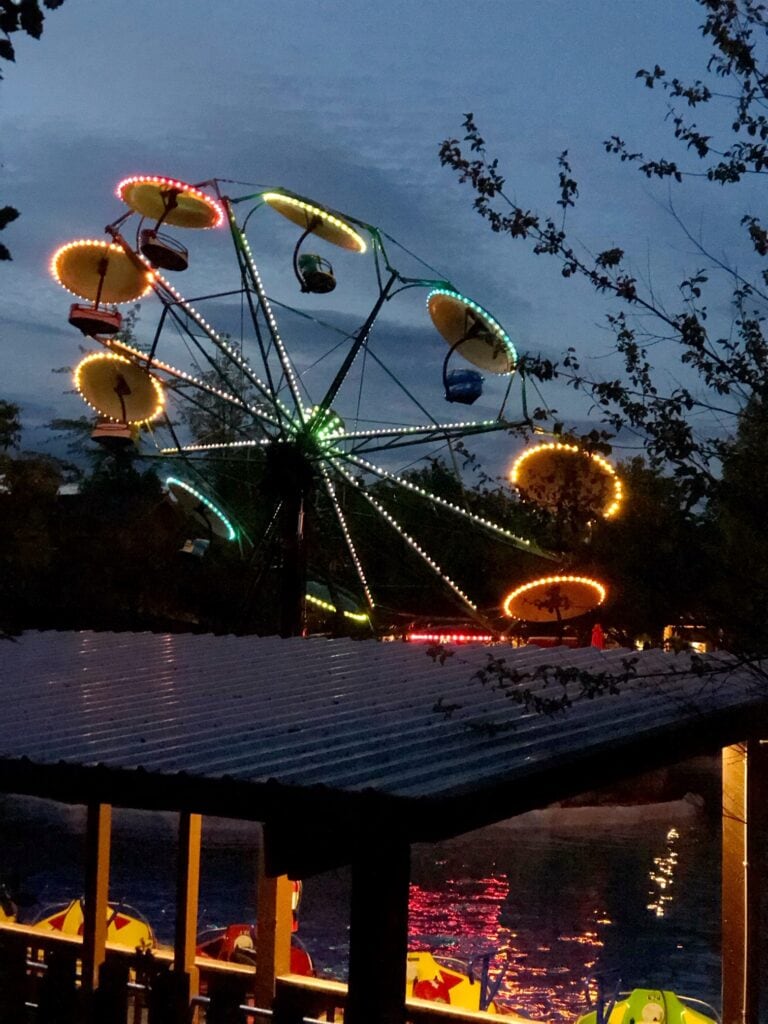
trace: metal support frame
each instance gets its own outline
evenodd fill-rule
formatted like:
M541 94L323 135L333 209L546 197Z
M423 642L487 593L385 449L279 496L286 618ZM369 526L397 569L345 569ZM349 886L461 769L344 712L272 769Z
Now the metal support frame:
M761 867L764 871L768 849L768 741L751 739L744 743L724 748L722 758L723 812L722 823L722 998L723 1024L759 1024L767 1007L761 1007L761 996L768 1001L768 993L760 992L760 964Z
M96 803L88 805L86 828L85 887L82 962L82 988L87 993L92 993L98 985L100 968L106 957L106 949L112 809L110 804Z
M406 967L408 947L408 906L410 871L410 848L405 841L389 841L382 835L366 846L353 863L350 922L349 983L344 1024L401 1024L405 1021Z
M256 975L254 987L255 1006L267 1009L271 1008L275 997L277 977L290 972L290 947L293 915L292 908L292 884L286 875L271 877L265 874L264 854L262 849L259 860L256 948Z
M200 875L200 857L202 826L201 815L182 811L179 817L176 892L176 913L174 947L174 972L178 975L179 983L185 990L184 995L188 1003L199 993L199 973L195 963Z

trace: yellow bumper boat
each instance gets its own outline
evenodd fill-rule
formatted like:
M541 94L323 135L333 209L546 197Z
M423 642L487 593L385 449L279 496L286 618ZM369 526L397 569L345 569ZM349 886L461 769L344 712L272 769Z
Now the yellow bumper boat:
M602 1024L720 1024L719 1017L714 1009L701 1001L679 996L668 990L635 989L629 992L620 994L615 1003L603 1020ZM577 1024L601 1024L596 1009L578 1018Z

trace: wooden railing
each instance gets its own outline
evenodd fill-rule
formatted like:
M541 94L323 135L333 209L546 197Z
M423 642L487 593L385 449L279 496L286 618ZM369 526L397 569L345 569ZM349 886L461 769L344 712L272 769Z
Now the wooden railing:
M286 975L276 978L276 996L272 1010L253 1006L254 968L200 957L195 960L199 976L199 994L190 1001L179 998L180 987L172 969L173 951L160 948L142 953L108 942L98 990L86 994L81 987L81 938L42 932L26 925L0 924L0 1024L146 1024L258 1024L273 1016L276 1024L301 1024L306 1021L339 1021L343 1018L348 986L332 980ZM412 1024L487 1024L489 1016L418 999L406 1001L406 1020Z

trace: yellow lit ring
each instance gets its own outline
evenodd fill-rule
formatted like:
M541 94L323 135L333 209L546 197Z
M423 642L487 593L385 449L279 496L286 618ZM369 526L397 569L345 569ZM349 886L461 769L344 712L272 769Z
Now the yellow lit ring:
M622 482L613 466L603 457L595 453L590 453L585 451L577 445L558 442L540 444L526 450L516 459L510 471L510 480L512 484L517 485L522 467L526 461L536 454L546 450L565 451L579 454L592 460L606 475L612 479L613 491L613 499L606 509L600 514L607 519L616 515L623 501L623 487Z
M221 204L212 197L193 186L178 180L161 176L143 175L136 175L124 179L118 183L114 194L142 216L160 216L163 211L154 209L150 212L130 194L131 186L157 186L159 190L169 189L178 191L187 201L187 210L174 211L168 216L164 218L166 223L182 227L196 227L213 228L218 227L224 222L225 214ZM190 208L189 199L206 208L208 216L201 219L198 206L196 211ZM211 223L203 223L208 218Z
M51 274L60 285L72 294L89 301L94 301L95 297L94 292L88 293L76 290L63 280L60 270L60 264L69 252L74 249L99 248L104 249L107 255L113 255L121 261L131 261L124 249L119 245L101 240L87 239L79 239L65 244L55 251L51 259L49 267ZM126 297L116 299L106 295L102 301L110 304L130 301L145 296L151 289L154 276L148 268L144 273L146 280L143 290L133 291ZM143 273L136 268L138 281Z
M318 217L334 231L324 235L321 231L314 231L328 241L341 247L364 253L367 248L365 241L361 235L345 221L339 217L320 207L300 199L280 192L267 192L262 194L262 199L274 209L302 227L302 221L291 215L290 208L297 213L303 213L305 222L310 217ZM284 205L290 210L281 209Z
M100 415L113 422L125 422L115 417L112 417L87 399L83 391L82 382L82 375L87 366L96 361L110 360L129 365L138 370L142 370L133 361L121 355L111 352L95 352L85 357L76 367L73 375L74 385L87 405ZM159 416L163 409L165 402L163 389L160 381L148 372L144 371L155 392L156 404L152 412L146 417L136 420L128 420L129 425L139 425L150 422Z
M552 576L539 578L522 585L510 592L505 598L502 606L504 614L510 617L516 617L510 612L509 607L515 598L532 589L548 585L568 582L577 583L592 587L598 595L597 605L603 604L607 594L606 588L596 580L588 577L573 575L554 575Z

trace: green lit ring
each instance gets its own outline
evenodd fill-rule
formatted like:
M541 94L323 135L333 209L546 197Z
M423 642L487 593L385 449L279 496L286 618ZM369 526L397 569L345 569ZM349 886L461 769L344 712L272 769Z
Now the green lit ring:
M518 362L518 354L508 334L490 313L477 303L453 289L435 288L428 293L426 301L427 308L433 295L444 295L458 300L480 315L505 346L512 364L512 368L509 372L513 372Z
M186 482L169 475L165 482L166 487L176 485L189 493L221 520L228 532L227 540L231 541L235 539L237 535L235 530L232 524L223 512L206 497Z

